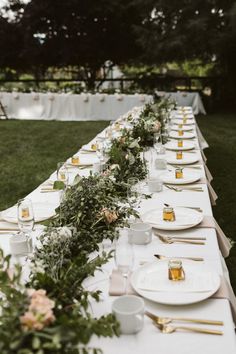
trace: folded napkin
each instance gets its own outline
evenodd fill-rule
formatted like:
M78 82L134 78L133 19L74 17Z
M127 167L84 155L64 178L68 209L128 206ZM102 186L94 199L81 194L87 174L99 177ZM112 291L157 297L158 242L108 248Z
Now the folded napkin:
M216 205L216 200L218 199L218 195L215 192L209 181L207 181L208 190L210 199L212 205Z
M207 161L207 159L203 151L204 150L200 150L201 155L204 162L205 164Z
M206 175L207 178L210 183L213 179L213 177L210 172L206 164L203 164L204 166L205 171Z
M206 292L210 291L216 287L217 285L215 277L212 276L212 273L208 272L200 273L196 273L188 272L188 275L184 281L176 282L172 282L167 278L167 274L161 269L154 272L148 273L143 274L140 278L137 287L142 290L153 292L176 292L174 293Z
M114 268L110 277L109 291L109 295L113 296L117 296L124 295L125 293L125 281L126 281L119 270ZM127 294L137 294L132 287L131 283L130 282L130 274L127 281Z
M228 257L230 250L232 246L231 240L228 238L226 236L213 216L204 216L203 221L196 227L199 228L214 228L216 231L218 241L221 252L224 257Z
M229 302L231 307L232 315L235 323L236 325L236 298L231 286L229 282L223 277L221 277L221 285L217 292L213 294L211 298L222 299L228 299ZM120 296L125 294L125 284L124 279L121 273L116 268L114 271L113 269L111 276L110 275L109 294L111 296ZM127 290L127 294L129 294L138 295L132 287L131 283L130 282L130 276L128 279Z
M18 225L4 221L0 221L0 231L17 231L19 230Z
M201 149L204 149L209 147L208 143L207 142L203 136L199 128L197 122L196 124L196 129L199 140L199 142Z

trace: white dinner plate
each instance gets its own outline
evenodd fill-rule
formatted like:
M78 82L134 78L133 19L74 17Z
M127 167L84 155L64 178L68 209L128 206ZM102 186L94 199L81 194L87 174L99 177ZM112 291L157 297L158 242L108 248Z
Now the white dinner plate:
M176 220L172 222L168 222L163 220L163 208L158 208L152 209L148 211L141 216L142 221L149 224L153 227L162 230L172 230L172 231L188 229L193 227L197 225L201 222L203 218L203 214L195 210L189 208L179 207L175 207L174 209Z
M173 118L173 123L176 124L183 124L183 119L179 119L181 118L177 119L175 118L174 120ZM184 123L185 127L186 125L190 125L193 126L194 124L194 120L192 119L188 119L186 123Z
M184 151L191 150L195 148L195 146L194 142L186 140L183 141L183 147L178 147L178 142L175 140L171 140L165 144L165 148L168 150L173 150Z
M192 106L183 106L179 105L178 107L177 105L177 111L181 111L180 110L182 111L183 107L185 111L189 111L192 112L193 110Z
M164 183L171 184L179 185L193 183L201 179L200 173L197 173L199 172L184 169L183 174L183 178L180 179L176 179L175 175L175 171L168 172L160 176L161 179Z
M158 303L170 305L188 305L202 301L212 296L220 287L220 276L206 267L199 269L199 265L194 264L193 262L184 260L182 262L186 280L175 282L168 279L168 261L160 261L146 264L140 267L135 271L133 273L131 277L131 285L138 294L147 299Z
M194 115L191 113L187 113L183 114L181 113L177 113L176 115L175 113L175 118L179 119L183 119L184 115L187 119L194 119Z
M81 149L81 151L89 152L94 153L96 153L96 150L92 149L92 146L93 144L85 144L87 145L83 145ZM95 142L94 144L95 145Z
M184 158L180 159L177 159L176 157L176 153L169 153L166 158L167 163L171 164L184 165L191 164L195 163L199 161L199 159L198 155L193 153L183 152L182 157Z
M173 129L171 130L177 131L181 129L181 130L185 131L189 131L193 130L194 126L187 125L183 125L182 128L179 128L178 124L173 125L171 128Z
M178 135L178 132L174 131L171 131L169 136L171 137L169 138L180 139L191 139L195 137L195 134L190 132L183 132L183 135L181 136Z
M56 215L55 210L55 206L51 204L47 203L39 202L34 202L33 205L34 216L35 222L38 222L46 220ZM17 216L17 207L16 205L6 210L1 212L1 216L3 220L13 223L17 224L18 223Z

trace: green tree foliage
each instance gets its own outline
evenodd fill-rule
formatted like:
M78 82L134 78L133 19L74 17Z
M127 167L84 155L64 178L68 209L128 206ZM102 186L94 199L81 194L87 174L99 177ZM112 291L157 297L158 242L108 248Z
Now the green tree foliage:
M138 47L134 38L133 27L141 24L143 20L142 6L136 6L135 1L109 0L62 0L58 1L52 0L32 0L26 4L19 0L10 0L8 5L3 11L11 14L11 18L8 22L4 19L2 25L0 22L0 43L8 31L8 26L15 34L15 40L21 45L13 46L12 55L14 59L7 63L17 69L35 69L43 71L51 66L62 67L72 65L83 67L82 78L93 82L97 72L106 61L111 61L115 64L127 63L138 55ZM4 52L8 52L11 46L12 36L10 36L10 42L1 45ZM0 66L6 65L7 61L1 56Z
M228 97L232 92L236 78L236 0L104 0L97 1L93 0L32 0L25 4L22 0L9 0L9 4L2 11L2 17L0 21L0 47L1 53L0 66L4 67L9 66L18 70L38 72L43 72L49 67L64 67L69 65L80 69L78 79L85 79L91 87L98 76L98 71L107 60L114 64L157 65L173 61L183 62L187 60L195 61L199 60L207 64L214 62L215 73L225 76L223 84L228 87L223 91ZM7 21L6 14L11 14Z
M236 80L236 0L147 0L152 9L142 25L136 27L138 42L143 49L141 58L144 63L155 64L160 64L169 61L177 61L182 62L186 60L193 60L200 59L206 63L210 63L214 62L215 73L224 76L222 95L223 94L234 102L233 94Z

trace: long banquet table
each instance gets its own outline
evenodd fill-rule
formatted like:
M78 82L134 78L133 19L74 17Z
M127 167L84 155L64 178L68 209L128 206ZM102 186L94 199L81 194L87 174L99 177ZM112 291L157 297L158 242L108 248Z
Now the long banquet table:
M236 350L236 342L233 319L229 302L227 298L211 298L195 304L176 306L163 305L145 300L146 309L155 314L162 316L200 318L220 320L224 322L223 330L224 334L220 336L183 332L164 334L157 329L149 318L145 318L144 329L136 335L123 335L111 338L99 338L94 335L88 347L101 348L105 354L128 354L133 353L140 354L147 353L170 354L174 353L183 354L220 354L224 353L235 354ZM178 235L186 235L186 237L201 236L206 237L206 243L202 246L178 244L165 245L154 235L151 243L144 246L134 246L135 258L135 270L143 262L154 262L153 254L157 253L172 257L177 254L182 256L203 257L205 262L198 262L199 270L209 269L218 273L223 276L229 281L228 271L220 251L215 230L211 228L196 228L180 231ZM212 216L212 208L206 183L202 183L203 192L184 191L180 193L164 188L162 192L153 194L151 199L143 199L140 208L140 214L155 207L162 207L166 203L176 206L201 207L204 215ZM94 316L98 316L111 312L111 305L116 297L108 295L109 281L112 270L116 267L113 259L103 267L103 272L99 272L92 278L86 280L84 286L91 290L102 289L102 302L91 302L91 311ZM34 202L44 203L46 211L49 206L56 207L59 203L59 193L41 193L41 185L27 196ZM197 137L192 140L195 144L196 153L198 154L202 177L206 178L199 141ZM0 246L9 253L9 235L0 235ZM70 181L72 182L78 171L75 167L70 173ZM80 175L88 176L90 168L79 171ZM41 227L37 225L34 235L34 240L41 231ZM56 180L56 172L50 176L50 180ZM215 329L223 329L217 326L206 326ZM102 246L108 250L110 245L106 244ZM168 235L172 233L167 231L163 233ZM100 133L104 136L104 132Z
M140 106L148 102L152 99L152 95L136 94L107 94L99 93L95 94L85 93L80 94L62 93L40 93L34 92L30 93L10 92L0 92L0 98L9 118L17 119L52 120L74 121L95 120L114 120L135 106Z

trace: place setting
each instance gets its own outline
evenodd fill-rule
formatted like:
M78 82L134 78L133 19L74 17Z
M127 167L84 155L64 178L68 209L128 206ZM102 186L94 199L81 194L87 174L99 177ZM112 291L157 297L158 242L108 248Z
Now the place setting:
M168 152L166 155L166 160L168 164L179 165L188 165L196 163L199 161L199 155L196 153L192 153L179 150L180 151L172 152Z
M202 178L201 177L200 173L195 170L185 169L177 168L162 174L160 177L164 184L179 185L185 185L193 183L198 181Z
M188 127L186 126L191 126L191 128L195 128L195 122L193 118L189 118L185 119L182 117L175 117L172 119L172 123L179 126L180 125L184 126Z
M179 131L180 129L187 132L188 131L193 131L194 129L194 124L193 126L181 124L173 124L171 127L171 129L175 131Z
M170 140L165 144L165 148L168 150L179 151L183 151L194 150L196 147L194 142L186 140L178 139L180 140Z
M131 240L122 232L122 241L116 246L115 253L115 262L117 269L113 270L110 278L109 295L119 297L112 302L112 310L117 319L120 323L122 334L135 334L142 330L144 325L144 315L150 318L155 326L163 333L172 333L175 331L187 331L205 334L222 335L223 333L222 329L207 328L203 325L216 326L223 326L223 322L215 320L203 318L195 318L168 316L158 316L146 309L146 302L143 300L150 300L154 303L175 306L185 306L200 302L210 297L219 289L221 282L220 276L203 265L199 268L198 263L204 260L200 257L163 257L155 255L158 261L146 262L134 270L134 253ZM142 239L142 233L139 234L135 233L136 237ZM200 324L204 327L195 327L196 324ZM143 243L135 243L141 246Z
M186 132L182 130L183 131L180 130L176 131L172 131L169 133L169 137L175 139L192 139L196 137L195 133L190 132Z
M141 217L142 221L151 225L154 229L174 231L179 230L183 230L194 227L201 223L203 219L203 215L196 210L185 207L172 207L166 204L161 209L160 207L152 209L142 214Z

